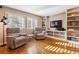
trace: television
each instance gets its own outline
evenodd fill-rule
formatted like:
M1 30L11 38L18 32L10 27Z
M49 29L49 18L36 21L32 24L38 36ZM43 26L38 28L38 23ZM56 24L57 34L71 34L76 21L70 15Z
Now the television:
M50 28L62 28L62 20L56 20L54 21L50 21Z

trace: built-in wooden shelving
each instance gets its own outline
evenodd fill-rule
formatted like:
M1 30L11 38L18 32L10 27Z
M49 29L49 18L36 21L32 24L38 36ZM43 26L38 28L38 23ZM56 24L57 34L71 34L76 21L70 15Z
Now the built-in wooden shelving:
M66 31L62 31L52 30L53 31L49 30L47 32L47 37L51 37L57 39L66 39Z
M73 9L68 9L67 12L67 28L69 29L73 29L74 31L76 27L76 30L79 30L79 8L71 8Z
M69 9L67 11L67 35L68 39L72 41L74 38L79 39L79 7L75 8ZM71 38L73 39L69 39L69 37Z

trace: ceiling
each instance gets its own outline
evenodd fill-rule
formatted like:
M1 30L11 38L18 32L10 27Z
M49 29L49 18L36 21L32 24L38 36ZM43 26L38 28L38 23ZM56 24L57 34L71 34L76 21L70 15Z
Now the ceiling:
M79 5L5 5L8 7L13 8L27 12L37 15L42 16L48 16L53 15L64 12L65 11L70 8L77 7Z

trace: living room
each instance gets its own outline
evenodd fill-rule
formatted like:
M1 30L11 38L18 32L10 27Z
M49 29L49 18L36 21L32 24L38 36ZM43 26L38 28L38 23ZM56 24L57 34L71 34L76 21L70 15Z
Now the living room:
M78 19L79 13L78 9L79 11L79 7L78 5L74 6L76 5L61 5L63 6L59 5L4 5L6 6L2 5L0 7L0 54L77 54L79 53L78 48L79 50L79 28L78 24L79 20Z

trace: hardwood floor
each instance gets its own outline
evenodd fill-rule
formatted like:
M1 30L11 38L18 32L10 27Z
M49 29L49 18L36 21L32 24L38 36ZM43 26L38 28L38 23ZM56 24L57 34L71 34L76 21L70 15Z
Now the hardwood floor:
M0 54L78 54L79 52L79 45L77 45L66 42L54 39L48 38L47 38L43 40L36 40L32 38L33 39L31 39L25 43L27 44L14 50L8 49L7 46L3 47L0 47Z

